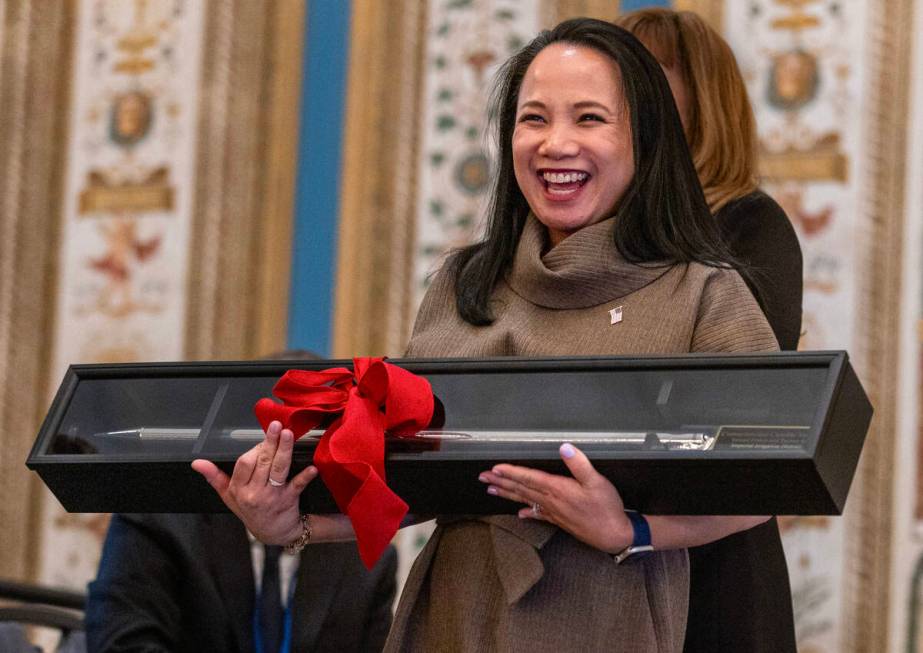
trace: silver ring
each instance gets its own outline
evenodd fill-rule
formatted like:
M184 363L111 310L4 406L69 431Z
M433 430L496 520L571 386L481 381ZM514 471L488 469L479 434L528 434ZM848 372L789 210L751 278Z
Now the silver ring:
M538 515L542 513L542 507L539 503L535 502L534 501L531 505L531 509L534 515Z
M269 477L268 481L270 486L277 487L282 487L286 484L284 482L280 482L273 479L273 478Z

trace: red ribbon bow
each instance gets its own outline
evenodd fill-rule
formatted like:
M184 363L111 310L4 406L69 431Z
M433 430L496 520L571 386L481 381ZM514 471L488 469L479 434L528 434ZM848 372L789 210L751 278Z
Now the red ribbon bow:
M384 431L403 437L411 436L431 423L434 405L432 390L427 380L399 367L384 362L382 358L354 358L354 373L345 368L332 368L322 371L288 370L273 388L273 394L285 403L279 404L268 398L260 399L253 408L264 431L274 419L293 432L296 440L331 414L343 412L326 430L316 448L313 461L341 511L349 517L355 530L360 557L368 569L375 564L395 534L408 510L408 505L386 485L384 465Z

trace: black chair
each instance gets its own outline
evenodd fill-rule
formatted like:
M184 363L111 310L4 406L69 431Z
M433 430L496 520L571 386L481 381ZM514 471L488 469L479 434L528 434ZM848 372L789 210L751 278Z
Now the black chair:
M44 587L32 584L0 579L0 624L17 624L50 628L60 631L62 644L73 640L76 635L82 635L83 627L83 613L87 597L82 593Z

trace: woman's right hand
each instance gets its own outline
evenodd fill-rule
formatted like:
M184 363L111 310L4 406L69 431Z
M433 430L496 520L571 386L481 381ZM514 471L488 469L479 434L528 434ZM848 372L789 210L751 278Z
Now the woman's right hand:
M309 466L286 482L291 465L294 437L290 429L283 429L280 422L274 420L269 426L263 441L239 457L230 477L210 461L199 459L193 461L192 468L203 476L233 513L237 515L256 538L266 544L287 544L299 538L302 533L299 505L300 494L318 474L317 467ZM355 538L348 518L343 515L311 515L312 541L333 541Z

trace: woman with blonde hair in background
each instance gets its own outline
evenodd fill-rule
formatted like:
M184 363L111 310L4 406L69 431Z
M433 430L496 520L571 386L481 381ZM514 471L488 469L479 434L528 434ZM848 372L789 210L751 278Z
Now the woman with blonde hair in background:
M758 188L756 123L744 83L730 46L695 13L658 9L646 9L622 15L615 23L636 35L660 62L673 92L693 161L710 209L731 254L750 268L745 280L759 302L783 350L796 350L801 325L802 257L796 233L781 207ZM722 651L779 652L796 651L791 596L787 568L776 519L703 546L689 549L691 567L689 616L684 650L688 653Z

